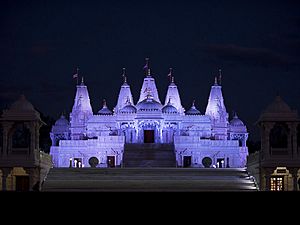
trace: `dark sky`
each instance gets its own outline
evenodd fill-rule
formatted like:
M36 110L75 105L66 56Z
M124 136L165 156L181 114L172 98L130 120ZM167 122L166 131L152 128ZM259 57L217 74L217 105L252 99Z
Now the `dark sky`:
M144 58L149 56L151 66L159 91L160 99L164 101L168 81L167 76L169 67L173 67L175 79L179 89L184 107L189 108L194 98L201 113L205 112L210 87L220 67L223 72L223 92L228 113L235 109L250 130L250 137L255 138L254 124L260 113L273 99L277 91L294 109L300 109L300 5L300 1L213 1L110 1L11 1L1 1L0 14L0 108L6 108L22 92L44 114L56 117L63 111L69 112L72 106L75 92L75 81L72 77L78 65L88 87L94 112L101 108L102 99L106 98L110 109L115 105L122 80L122 68L126 66L128 79L135 101L137 101L144 74L142 69L145 63Z

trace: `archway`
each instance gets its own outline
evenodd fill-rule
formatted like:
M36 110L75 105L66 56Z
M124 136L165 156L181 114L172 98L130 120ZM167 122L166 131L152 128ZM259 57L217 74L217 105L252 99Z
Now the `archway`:
M288 146L288 128L286 124L282 123L276 123L272 129L271 128L270 135L270 147L275 148L287 148Z

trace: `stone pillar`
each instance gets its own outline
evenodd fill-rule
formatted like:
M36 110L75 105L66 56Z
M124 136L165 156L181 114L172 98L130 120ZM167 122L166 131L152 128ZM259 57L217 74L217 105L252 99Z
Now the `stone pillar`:
M29 185L30 191L34 191L34 187L37 183L38 182L40 181L39 176L40 178L39 173L39 168L35 167L36 168L24 168L24 169L29 176ZM40 184L39 183L38 188L39 188L40 188ZM39 189L37 189L39 190L41 189Z
M271 175L274 171L274 169L270 168L264 168L263 171L264 171L265 183L265 191L271 191Z
M2 148L3 152L3 156L6 156L7 154L8 145L7 147L8 144L8 132L7 128L4 128L3 131L3 150Z
M274 125L274 123L266 123L262 125L264 126L262 138L263 139L262 142L262 149L264 153L265 157L269 159L271 157L270 140L270 132Z
M297 123L293 123L292 129L293 141L293 158L297 157L297 125L298 125Z
M2 191L6 191L7 189L7 184L6 180L7 182L7 177L10 173L12 169L13 168L4 168L0 169L2 170Z
M299 168L288 168L289 172L292 174L293 182L293 191L297 191L298 189L298 172Z

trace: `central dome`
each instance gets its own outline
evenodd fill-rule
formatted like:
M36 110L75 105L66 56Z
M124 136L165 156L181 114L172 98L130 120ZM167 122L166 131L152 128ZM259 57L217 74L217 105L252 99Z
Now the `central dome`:
M148 95L145 99L136 105L137 109L140 111L161 111L162 107L162 106L163 105L158 102L154 100L152 96Z

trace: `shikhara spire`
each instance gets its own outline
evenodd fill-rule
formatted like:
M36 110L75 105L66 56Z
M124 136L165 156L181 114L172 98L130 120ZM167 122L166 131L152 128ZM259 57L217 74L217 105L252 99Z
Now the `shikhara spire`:
M122 77L124 78L124 82L122 86L121 87L118 98L117 104L114 109L115 112L118 113L119 113L122 108L126 106L126 104L128 98L133 105L133 99L130 87L128 83L127 82L126 70L124 67L123 70Z
M175 83L173 74L173 70L174 69L170 68L170 73L169 71L168 77L170 77L170 84L169 84L165 100L165 104L163 105L167 105L168 101L168 99L172 98L172 103L175 108L177 109L180 114L183 114L184 112L184 108L182 106L180 97L177 85Z
M139 97L138 103L142 101L146 98L147 98L147 94L145 90L148 89L146 90L150 89L154 100L160 103L161 103L159 98L158 91L156 87L155 80L151 75L150 69L149 66L149 58L146 58L146 64L144 67L144 68L147 72L148 75L145 77L143 83L140 94L140 99Z
M215 82L213 86L211 88L210 94L208 99L208 103L206 108L206 112L205 114L210 116L212 119L216 120L220 120L220 118L226 114L227 115L228 115L226 109L225 104L224 106L224 101L221 88L222 88L221 85L219 85L217 81L217 77L215 77ZM227 118L229 117L227 116L226 116Z

